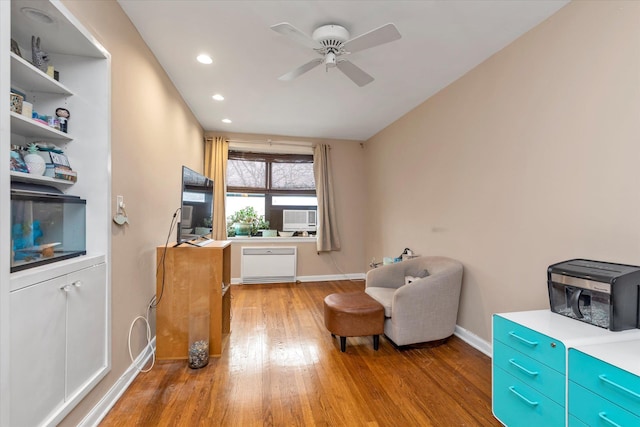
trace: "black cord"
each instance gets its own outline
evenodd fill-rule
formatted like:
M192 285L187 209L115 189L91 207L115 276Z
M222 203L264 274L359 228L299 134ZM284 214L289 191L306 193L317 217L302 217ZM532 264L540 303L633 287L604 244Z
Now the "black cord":
M169 230L165 244L162 256L158 263L156 271L156 278L161 265L162 267L162 276L161 291L159 296L154 295L149 302L149 306L152 308L156 308L159 304L162 298L164 292L166 272L165 261L166 254L170 237L177 223L176 219L179 211L180 212L181 208L178 208L174 213L171 222Z

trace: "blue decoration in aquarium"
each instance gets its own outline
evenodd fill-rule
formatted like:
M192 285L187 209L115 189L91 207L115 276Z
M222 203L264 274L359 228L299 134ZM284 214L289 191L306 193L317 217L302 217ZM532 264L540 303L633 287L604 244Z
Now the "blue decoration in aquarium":
M13 250L17 251L14 256L14 260L22 260L29 256L33 258L33 254L24 253L19 250L34 246L35 242L43 236L43 233L40 226L40 221L36 220L31 225L23 224L14 224L12 227L12 232Z

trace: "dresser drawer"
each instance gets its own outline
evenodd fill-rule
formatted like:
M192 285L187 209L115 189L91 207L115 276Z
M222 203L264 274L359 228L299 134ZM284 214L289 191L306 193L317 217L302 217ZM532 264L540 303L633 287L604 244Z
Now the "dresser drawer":
M570 349L569 354L569 380L578 384L611 401L615 402L637 416L640 416L640 377L593 357L574 349Z
M565 414L564 405L559 405L539 392L500 368L494 366L493 391L493 412L496 418L509 427L529 427L533 426L560 427L565 427Z
M568 410L570 414L589 426L607 426L636 427L640 425L640 417L639 417L608 400L588 390L574 382L569 382Z
M537 390L561 405L564 405L565 399L565 376L557 371L551 368L539 361L529 357L522 353L498 341L494 341L493 350L493 361L494 365L502 369L520 380L529 386Z
M586 424L574 416L573 415L569 415L568 420L568 427L591 427Z
M564 375L565 373L565 348L563 343L519 324L503 318L498 315L493 315L493 338L523 353L532 358L540 361Z

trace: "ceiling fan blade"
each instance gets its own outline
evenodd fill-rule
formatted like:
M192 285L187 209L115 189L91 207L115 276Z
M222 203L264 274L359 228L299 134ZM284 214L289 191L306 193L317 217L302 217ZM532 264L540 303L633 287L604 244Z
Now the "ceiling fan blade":
M282 81L290 81L314 68L324 62L322 58L317 58L277 78Z
M292 25L285 22L283 23L276 24L270 27L273 30L279 33L304 46L309 47L313 49L317 49L323 47L308 35L303 32Z
M349 52L356 52L390 42L401 38L401 35L394 24L390 23L353 38L344 43L344 49Z
M366 85L372 82L375 79L351 62L347 60L337 62L337 68L341 71L356 84L361 87Z

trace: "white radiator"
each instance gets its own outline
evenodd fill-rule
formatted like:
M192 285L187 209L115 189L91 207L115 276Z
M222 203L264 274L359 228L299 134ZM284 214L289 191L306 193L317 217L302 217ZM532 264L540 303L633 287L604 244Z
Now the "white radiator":
M296 278L296 269L297 247L241 247L241 279L243 284L274 283L282 283L295 282Z

